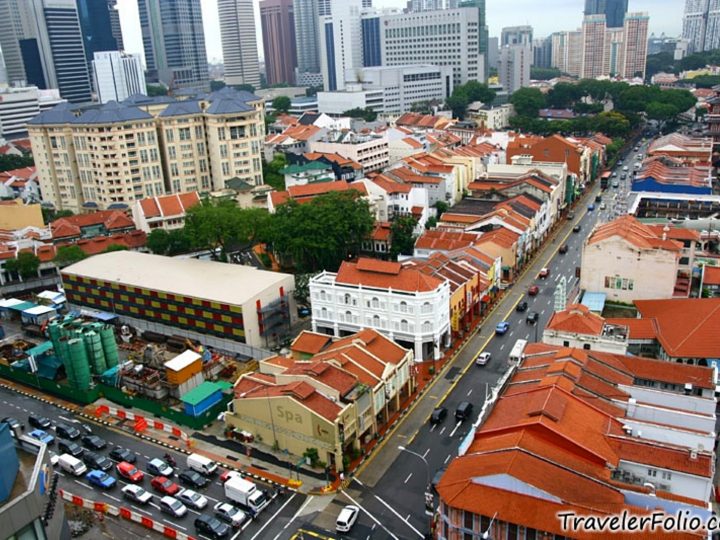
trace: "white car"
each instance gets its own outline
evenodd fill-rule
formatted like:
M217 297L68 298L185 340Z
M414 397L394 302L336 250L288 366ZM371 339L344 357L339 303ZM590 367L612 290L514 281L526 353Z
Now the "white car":
M160 509L163 512L178 518L183 517L187 512L187 507L181 502L173 497L169 496L165 496L160 499L159 503Z
M130 500L144 505L150 502L153 498L152 494L140 486L135 484L127 484L121 490L125 498Z
M195 509L200 510L206 507L208 503L208 501L206 497L202 495L191 489L185 489L175 496L175 497L187 506Z
M490 361L491 357L491 353L489 352L482 352L477 356L475 364L479 366L483 366L485 365Z
M228 523L235 527L239 527L246 521L247 517L243 511L229 503L222 502L218 502L214 507L215 514L219 519Z
M359 507L352 505L348 505L342 509L336 521L336 530L339 532L349 532L357 520L359 513Z

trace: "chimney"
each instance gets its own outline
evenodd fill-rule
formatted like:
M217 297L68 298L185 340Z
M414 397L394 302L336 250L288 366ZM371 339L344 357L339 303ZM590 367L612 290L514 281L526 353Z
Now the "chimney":
M666 224L663 229L663 233L662 238L664 241L667 240L667 234L670 230L670 227Z

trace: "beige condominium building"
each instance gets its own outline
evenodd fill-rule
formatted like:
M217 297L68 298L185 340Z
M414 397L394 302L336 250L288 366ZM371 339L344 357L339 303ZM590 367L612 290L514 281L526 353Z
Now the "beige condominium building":
M253 94L228 88L216 92L197 94L189 93L181 99L135 95L120 103L112 102L99 106L79 107L64 103L40 114L27 123L44 201L52 203L56 208L77 211L123 205L131 206L134 201L144 198L191 191L206 192L225 189L227 180L239 178L252 185L262 185L261 145L264 138L264 101Z

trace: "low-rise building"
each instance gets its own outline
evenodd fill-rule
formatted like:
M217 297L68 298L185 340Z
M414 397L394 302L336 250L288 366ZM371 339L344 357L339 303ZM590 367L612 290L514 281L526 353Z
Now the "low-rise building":
M309 152L316 153L338 154L361 164L365 173L381 170L389 164L388 142L385 135L372 132L368 133L358 133L342 130L344 131L329 131L320 140L312 140L308 142Z
M344 181L331 181L329 182L322 182L304 185L297 185L288 187L286 191L272 191L267 194L267 208L270 213L274 213L278 206L292 200L302 204L322 195L333 192L357 192L361 196L366 196L367 194L362 184L349 184Z
M647 152L648 157L664 156L677 159L683 164L706 166L712 164L712 159L713 141L711 137L693 137L677 133L672 133L653 140L649 146Z
M363 328L370 328L380 331L396 342L414 349L416 359L439 359L442 348L449 344L450 332L449 304L450 296L450 287L447 280L424 274L416 269L405 268L399 263L360 258L357 262L343 262L337 273L323 272L313 277L310 282L313 330L340 336L355 332Z
M61 243L76 242L83 239L127 233L136 230L136 226L132 219L123 211L117 210L104 210L86 214L82 214L59 218L50 223L54 243Z
M44 227L44 222L40 203L34 204L25 204L20 198L9 200L0 200L0 229L12 231L29 227L36 227L40 228Z
M290 154L289 153L300 155L309 151L309 142L312 140L320 140L327 131L312 124L308 125L297 124L297 125L290 126L280 133L276 134L270 134L266 137L264 147L264 157L266 161L271 161L276 153Z
M320 161L330 166L334 170L336 180L342 180L350 182L363 178L363 166L356 161L335 153L310 152L303 155L302 158L307 161Z
M364 179L359 182L363 184L368 195L371 205L375 212L376 221L384 222L391 221L398 217L407 216L416 217L418 230L422 230L430 214L429 190L424 186L415 186L388 175L381 174L369 179Z
M627 325L611 323L598 314L591 312L586 306L579 304L568 305L565 310L553 313L543 332L542 339L543 343L553 345L620 354L626 354L628 349L628 337L629 333Z
M479 128L494 131L507 129L510 125L510 119L514 114L514 107L510 104L506 104L498 106L487 105L480 102L474 102L469 105L467 111L467 116L470 120L474 121Z
M665 156L659 156L645 161L642 167L632 180L632 192L656 192L675 193L691 195L712 195L713 191L712 180L712 169L710 165L684 166L675 158L669 158Z
M0 173L0 199L19 199L26 203L38 203L42 200L37 175L37 171L35 167L25 167L6 171Z
M175 194L166 196L154 197L139 200L134 203L132 209L133 220L139 229L148 233L155 229L173 230L183 228L187 211L194 206L200 203L200 196L196 191L187 193Z
M286 188L293 186L304 185L320 182L331 182L335 180L335 175L333 169L329 164L319 161L310 161L301 165L289 165L278 172L283 175Z
M720 297L720 266L713 266L703 265L701 273L701 285L700 287L701 291L707 290L712 297Z

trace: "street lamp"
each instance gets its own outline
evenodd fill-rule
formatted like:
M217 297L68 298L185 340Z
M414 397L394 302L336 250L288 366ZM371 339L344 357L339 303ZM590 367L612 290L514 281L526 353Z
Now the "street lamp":
M426 480L425 499L426 513L431 515L434 507L434 498L432 493L430 490L430 467L428 462L425 457L418 453L408 449L406 447L399 445L398 449L403 452L406 452L415 456L422 460L425 465L426 471Z

